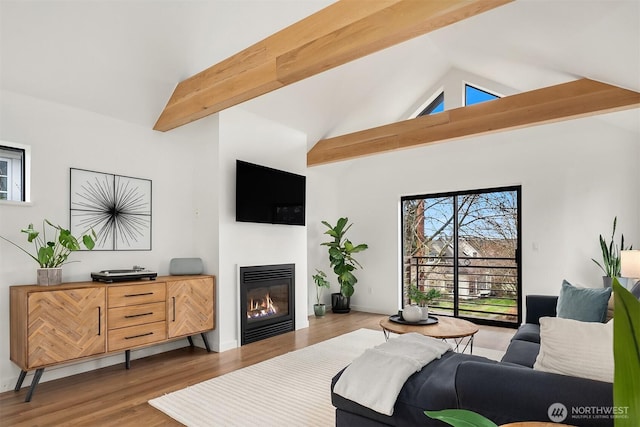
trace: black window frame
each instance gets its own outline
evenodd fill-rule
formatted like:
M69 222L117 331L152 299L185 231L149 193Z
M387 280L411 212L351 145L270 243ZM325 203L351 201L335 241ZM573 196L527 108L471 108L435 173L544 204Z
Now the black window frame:
M402 303L405 289L404 276L405 233L404 201L409 200L416 200L430 198L456 197L467 195L497 192L515 191L517 195L517 223L516 228L518 236L515 254L515 260L517 267L517 297L516 301L517 311L517 322L512 322L500 321L473 317L457 316L458 310L457 269L454 269L456 293L454 297L454 310L455 316L479 324L502 327L517 328L522 323L523 315L522 274L522 185L513 185L511 186L506 186L469 190L464 190L404 196L400 198L400 221L401 245L399 257L400 267L400 300ZM457 207L455 207L454 216L455 224L454 228L457 240ZM458 251L454 249L454 265L458 265Z
M491 92L487 90L481 89L474 85L473 84L465 83L464 86L464 106L475 105L486 102L501 98L501 96ZM468 103L467 94L467 87L472 88L477 91L489 95L493 97L493 99L487 100L482 101L471 104Z
M26 200L26 150L22 148L8 146L0 144L0 154L4 151L13 152L19 153L20 161L20 167L21 171L20 182L21 189L20 194L20 200L11 200L7 199L2 201L6 201L25 202Z
M443 109L444 107L444 91L442 91L434 100L417 115L417 117L428 115L432 114L432 112L441 104L439 103L443 103Z

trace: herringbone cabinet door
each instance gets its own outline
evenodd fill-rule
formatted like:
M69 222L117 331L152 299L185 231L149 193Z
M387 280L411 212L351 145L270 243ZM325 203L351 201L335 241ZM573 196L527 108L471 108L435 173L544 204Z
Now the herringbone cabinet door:
M43 366L101 353L106 352L105 327L105 288L87 288L45 292L36 292L29 295L28 300L28 363L29 367Z
M194 334L208 330L213 329L214 325L214 282L212 277L201 278L177 281L167 282L167 311L168 333L169 338Z

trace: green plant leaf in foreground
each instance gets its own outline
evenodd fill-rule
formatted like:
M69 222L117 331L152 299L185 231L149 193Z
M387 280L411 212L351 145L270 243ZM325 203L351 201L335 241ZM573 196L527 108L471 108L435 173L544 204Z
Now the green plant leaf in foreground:
M485 417L477 413L462 409L446 409L448 410L432 411L424 411L424 414L431 418L436 419L456 427L497 427L497 425Z
M628 290L621 286L617 279L614 279L612 285L614 293L614 359L615 363L614 378L614 406L620 410L625 407L626 416L616 417L615 422L616 427L637 426L637 422L640 418L640 301L633 296Z

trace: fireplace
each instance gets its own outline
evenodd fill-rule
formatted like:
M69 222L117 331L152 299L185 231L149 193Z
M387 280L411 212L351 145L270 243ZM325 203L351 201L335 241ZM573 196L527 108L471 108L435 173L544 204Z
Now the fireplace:
M240 267L240 298L241 332L241 346L250 343L295 330L295 264L275 265Z

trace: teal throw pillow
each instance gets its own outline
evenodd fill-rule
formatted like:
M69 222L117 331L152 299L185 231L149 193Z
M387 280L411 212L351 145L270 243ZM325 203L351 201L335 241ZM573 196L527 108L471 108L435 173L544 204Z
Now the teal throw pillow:
M587 288L577 287L564 280L557 303L557 317L588 322L604 322L606 318L608 301L611 295L612 288Z

